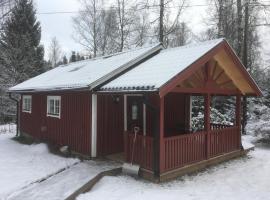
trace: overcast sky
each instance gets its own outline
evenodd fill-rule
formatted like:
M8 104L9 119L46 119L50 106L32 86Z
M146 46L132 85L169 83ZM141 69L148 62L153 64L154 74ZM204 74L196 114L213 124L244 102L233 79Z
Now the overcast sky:
M71 50L81 51L83 48L73 40L72 36L74 32L72 24L72 17L76 15L76 13L68 14L42 14L40 13L57 12L61 12L78 11L80 7L79 0L35 0L36 8L37 6L38 19L41 23L42 29L42 42L47 50L50 43L51 39L55 36L59 42L65 54L70 55ZM205 27L204 19L207 17L207 7L199 6L197 7L187 8L185 11L182 19L190 26L195 33L197 33ZM261 33L263 37L264 43L264 52L270 52L270 27L266 28L261 28ZM205 0L189 0L189 5L205 4Z
M51 39L55 36L59 42L64 52L68 54L73 50L78 51L83 48L75 42L72 38L73 31L72 22L72 17L76 14L38 14L38 19L40 20L42 29L42 42L47 49L50 43ZM78 11L79 7L79 4L77 0L35 0L37 8L37 13L41 13L59 11Z

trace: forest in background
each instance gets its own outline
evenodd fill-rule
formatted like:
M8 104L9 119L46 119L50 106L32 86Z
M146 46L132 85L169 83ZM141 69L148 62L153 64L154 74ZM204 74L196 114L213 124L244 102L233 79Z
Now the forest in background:
M70 58L64 56L57 38L53 38L48 51L49 59L44 60L44 47L40 43L42 27L37 19L35 4L30 0L0 0L0 119L0 124L14 121L16 110L15 104L7 95L8 88L41 73L60 65L114 53L121 51L155 43L162 42L165 48L175 47L221 37L226 38L264 93L264 98L243 98L243 128L249 119L261 120L260 116L265 116L265 111L269 109L270 105L269 85L270 81L270 64L264 65L261 49L263 42L259 32L261 26L270 26L262 13L268 13L270 8L270 1L264 0L206 0L208 8L208 18L203 20L205 29L198 34L194 34L193 27L183 20L186 10L198 5L191 5L188 0L113 0L109 5L105 5L103 0L77 0L82 8L72 20L75 33L73 37L74 41L80 44L85 53L81 56L79 52L72 52ZM218 97L213 102L213 114L220 122L229 123L233 121L233 98ZM193 111L194 123L199 123L202 118L202 103L200 98L194 98L194 107Z

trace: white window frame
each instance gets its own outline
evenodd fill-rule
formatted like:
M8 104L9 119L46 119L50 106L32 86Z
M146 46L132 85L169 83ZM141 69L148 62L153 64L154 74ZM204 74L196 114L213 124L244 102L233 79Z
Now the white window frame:
M32 96L30 95L23 95L22 102L22 112L29 113L33 112L32 111ZM26 106L25 102L26 104L25 100L29 100L29 110L26 110Z
M61 116L61 96L47 96L47 117L52 117L59 118L60 120ZM49 112L50 106L50 101L53 100L54 102L54 109L54 113ZM56 104L55 102L58 101L59 101L59 113L57 113L55 112L56 110L55 106Z

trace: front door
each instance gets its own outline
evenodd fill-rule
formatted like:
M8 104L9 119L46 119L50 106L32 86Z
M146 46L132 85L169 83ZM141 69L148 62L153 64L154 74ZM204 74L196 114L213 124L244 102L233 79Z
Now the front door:
M139 129L139 134L143 134L144 127L143 106L143 97L141 96L128 96L127 99L127 130L133 132L134 132L134 127L138 127Z

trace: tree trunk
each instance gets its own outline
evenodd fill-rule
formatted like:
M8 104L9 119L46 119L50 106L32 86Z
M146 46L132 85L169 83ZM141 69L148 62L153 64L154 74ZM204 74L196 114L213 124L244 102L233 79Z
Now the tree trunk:
M249 22L249 4L247 1L245 4L245 23L244 32L243 49L243 63L246 68L247 70L248 68L248 52L247 54L248 48L248 40ZM247 122L247 97L244 97L243 100L243 112L242 129L242 134L246 135L246 131L245 129Z
M238 35L237 41L238 39L237 44L237 53L239 57L242 57L242 42L243 38L242 36L243 32L242 27L242 0L237 0L237 30L238 28L237 33L237 37Z
M97 53L97 38L96 23L97 23L96 20L96 0L93 0L94 17L93 22L93 44L94 42L93 47L94 45L93 52L93 57L96 57Z
M164 22L164 0L160 0L160 13L159 28L159 42L163 43L164 39L164 26L163 28Z

